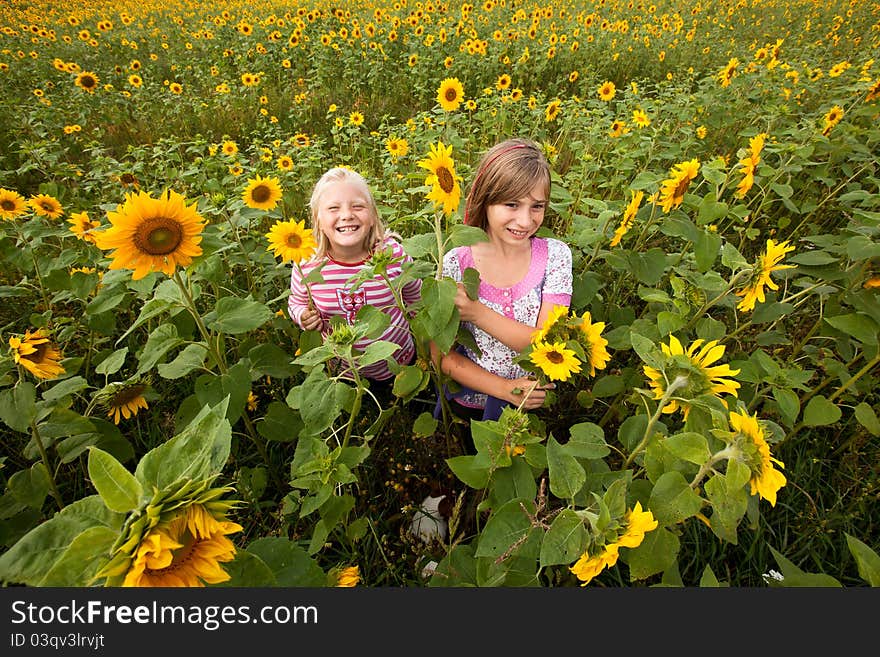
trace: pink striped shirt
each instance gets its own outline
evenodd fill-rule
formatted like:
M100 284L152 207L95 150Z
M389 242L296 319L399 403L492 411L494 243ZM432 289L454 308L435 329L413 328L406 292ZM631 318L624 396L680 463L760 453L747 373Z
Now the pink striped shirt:
M398 344L399 348L393 355L397 362L407 364L416 353L407 318L396 304L392 291L380 276L364 282L354 291L348 281L365 267L365 262L353 263L338 262L329 257L310 261L301 266L304 277L323 263L321 271L323 282L308 284L316 307L325 321L321 330L325 338L330 331L329 317L342 316L352 325L358 310L366 303L390 315L391 321L386 330L378 339ZM289 313L294 322L302 328L301 317L308 306L308 295L298 269L294 266L292 270L288 307ZM411 262L412 258L405 253L401 245L392 238L387 238L381 248L391 247L394 258L403 256L403 260L388 267L387 272L388 278L392 280L401 275L403 262ZM365 366L359 373L373 380L387 380L393 376L385 360ZM403 301L407 306L420 299L421 279L406 282L401 291ZM364 339L356 342L354 347L362 352L373 340Z

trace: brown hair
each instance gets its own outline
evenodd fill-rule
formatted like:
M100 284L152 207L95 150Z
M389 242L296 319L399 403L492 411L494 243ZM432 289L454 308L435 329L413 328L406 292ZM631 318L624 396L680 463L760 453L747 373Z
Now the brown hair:
M465 208L464 223L487 230L487 207L494 204L518 199L528 194L536 184L543 182L545 194L549 200L551 185L550 166L540 148L533 141L523 138L511 138L495 145L484 154L480 161L475 178L467 197Z
M349 182L361 188L367 202L370 213L373 219L373 225L364 241L364 248L371 253L375 246L385 240L386 231L373 196L366 180L362 175L353 170L346 167L335 167L326 171L315 184L309 202L311 220L316 246L315 257L320 258L326 255L327 245L327 239L320 227L318 221L318 210L321 198L327 187L331 184L341 182Z

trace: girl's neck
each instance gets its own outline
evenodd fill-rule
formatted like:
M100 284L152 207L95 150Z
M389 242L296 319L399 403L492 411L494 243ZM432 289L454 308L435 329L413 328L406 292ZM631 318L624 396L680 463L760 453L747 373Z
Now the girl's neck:
M371 256L371 252L361 247L354 249L346 249L344 250L327 248L326 252L326 256L333 261L344 264L359 264L365 261Z

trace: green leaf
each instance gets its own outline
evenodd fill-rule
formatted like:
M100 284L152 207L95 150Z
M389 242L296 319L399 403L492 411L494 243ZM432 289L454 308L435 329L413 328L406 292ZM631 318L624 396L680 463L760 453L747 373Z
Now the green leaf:
M363 367L386 359L392 356L400 347L395 343L388 341L374 341L369 344L358 359L359 365Z
M806 573L799 568L771 546L768 546L780 568L783 578L781 585L785 587L842 587L842 584L834 578L825 574L816 574Z
M625 383L624 377L618 375L606 375L597 379L593 385L591 391L594 397L601 398L613 396L623 391Z
M871 406L864 402L860 402L854 409L854 414L858 422L874 436L880 436L880 422L875 412Z
M570 564L577 560L584 551L588 536L582 519L572 509L563 509L554 519L550 528L545 534L541 545L540 564L543 567L560 564Z
M623 548L621 552L626 552L625 560L630 570L630 581L637 581L665 571L675 562L680 548L679 538L661 525L656 528L646 533L643 542L635 548Z
M407 399L416 394L427 385L426 377L429 377L426 372L416 365L409 365L401 368L401 370L395 375L392 390L393 394L397 397Z
M697 239L694 244L695 260L699 272L707 272L712 266L718 257L722 241L721 236L715 232L705 230L698 234ZM724 211L726 214L726 206L724 206Z
M176 326L172 324L162 324L152 331L139 356L139 366L136 374L142 374L151 370L168 351L175 348L184 342L178 335L178 331Z
M287 404L277 401L272 401L269 405L265 416L256 425L258 433L267 440L281 443L292 442L296 440L304 425L300 415L290 408Z
M479 300L479 294L480 276L478 270L468 267L462 273L462 283L464 286L468 297L472 300Z
M841 409L822 395L815 395L808 403L804 410L803 423L806 426L827 426L835 423L841 418L842 414Z
M253 331L272 319L274 315L273 311L266 305L248 298L244 299L230 296L219 299L213 311L204 316L205 322L209 329L216 331L234 335Z
M267 342L256 346L248 351L247 358L251 364L251 372L252 378L262 376L270 376L274 379L282 379L290 377L296 374L297 368L292 365L293 356L275 344Z
M660 336L664 337L675 332L685 325L686 321L682 315L676 312L666 311L660 311L657 316L657 323Z
M569 426L570 440L562 447L562 451L577 458L600 459L608 455L611 451L604 437L604 430L599 426L590 422L583 422Z
M511 546L520 541L533 529L527 513L535 514L534 501L525 499L512 499L498 509L491 515L479 536L475 556L496 559L507 553Z
M841 331L855 338L864 344L871 345L878 345L878 331L880 328L876 322L867 315L856 313L850 314L824 318L826 322L836 329Z
M28 469L16 472L10 476L7 482L7 488L17 502L38 510L42 507L44 501L50 490L50 477L43 462L36 462Z
M51 518L31 530L0 557L0 580L10 583L18 583L37 587L52 567L64 554L73 541L85 530L98 526L105 526L118 531L121 527L123 516L111 513L98 495L86 497L69 504Z
M244 359L228 369L226 373L218 375L210 374L199 376L196 380L194 390L197 399L204 405L215 405L228 398L227 411L227 418L230 424L235 424L243 411L251 388L250 369L249 363Z
M701 466L709 460L710 456L710 452L707 441L704 435L693 432L675 434L662 441L666 449L678 458Z
M734 545L738 544L737 527L748 509L748 495L740 477L738 477L740 471L735 466L735 462L730 461L728 466L726 474L717 473L708 480L703 488L712 506L713 511L710 520L710 526L713 532L720 538ZM748 474L748 467L742 467Z
M586 480L586 473L583 467L574 456L570 455L551 435L547 440L547 456L549 472L550 491L558 497L565 500L571 500L583 486Z
M326 584L326 575L317 563L310 557L305 549L286 538L276 537L265 537L254 540L246 546L247 551L259 557L269 568L273 572L277 586L288 587L320 587Z
M88 467L89 478L97 491L109 509L116 512L125 513L137 508L143 493L143 489L139 481L120 463L110 454L94 446L89 448Z
M792 427L796 421L800 411L800 402L798 396L792 391L788 389L774 387L772 391L773 396L778 404L784 421L788 427Z
M715 222L720 219L724 218L728 214L729 207L726 203L716 201L714 192L709 192L703 199L700 204L697 219L697 225L702 226Z
M457 478L468 486L475 489L480 490L487 486L491 472L491 465L473 455L464 455L448 458L445 461Z
M119 371L123 365L128 352L128 347L122 347L103 359L95 368L96 373L109 376Z
M691 517L700 511L703 503L701 498L694 492L680 472L676 471L670 471L661 475L653 488L648 506L655 518L661 526L672 525Z
M179 352L173 360L168 363L159 364L157 368L158 373L162 378L172 380L181 378L202 367L208 354L208 350L203 342L188 344L184 349Z
M230 577L230 579L214 586L225 588L260 587L265 588L274 587L279 585L269 566L258 556L247 550L237 550L234 559L230 562L223 564L223 568Z
M880 587L880 556L866 544L857 538L845 532L847 544L850 551L854 557L858 566L859 575L872 587Z
M37 412L36 403L36 388L32 383L25 381L19 381L13 388L0 391L0 418L6 425L15 430L24 433L29 433L31 423L36 417Z
M413 425L413 432L415 436L425 437L433 435L437 428L438 422L433 416L432 414L426 411L419 415Z
M46 573L38 585L42 587L82 587L93 586L93 577L110 557L112 548L120 532L102 525L89 528L78 534Z
M231 427L226 417L228 398L213 406L204 406L184 429L166 442L151 450L142 458L137 467L135 475L145 490L152 491L154 487L160 490L183 479L199 480L214 476L222 470L228 458L231 444Z

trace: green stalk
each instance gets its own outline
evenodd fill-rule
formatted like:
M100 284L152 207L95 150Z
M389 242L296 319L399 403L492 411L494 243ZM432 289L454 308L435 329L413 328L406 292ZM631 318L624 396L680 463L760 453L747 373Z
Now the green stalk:
M667 404L677 390L687 385L688 381L687 376L679 375L667 387L658 403L657 408L647 424L643 437L640 442L627 458L624 463L624 469L628 468L636 456L644 449L652 435L653 428L662 413L662 410Z
M64 508L64 503L53 474L53 470L50 465L48 454L42 440L37 426L35 421L31 421L30 425L33 437L41 456L41 459L46 469L50 485L50 492L55 500L60 510Z

